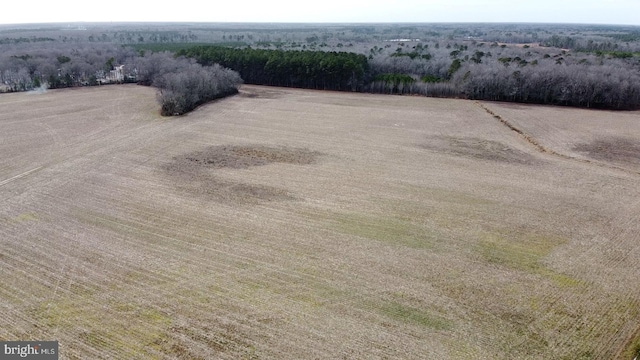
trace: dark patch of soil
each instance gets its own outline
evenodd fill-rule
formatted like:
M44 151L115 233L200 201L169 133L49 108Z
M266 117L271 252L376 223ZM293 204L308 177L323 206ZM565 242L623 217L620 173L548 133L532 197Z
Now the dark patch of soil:
M425 149L446 153L454 155L499 162L523 164L534 164L540 161L536 158L529 154L513 148L505 144L494 141L476 138L440 137L431 137L426 144L418 145Z
M613 137L612 138L600 139L594 141L590 143L577 144L572 150L578 152L584 153L589 157L598 160L610 162L626 163L629 164L640 165L640 140L635 140L627 138Z
M177 187L197 196L202 196L216 200L222 200L250 202L255 201L274 201L293 200L296 198L285 190L274 187L233 182L217 178L212 170L225 168L238 169L244 169L255 166L262 166L274 163L301 164L302 165L311 164L315 162L320 153L303 149L246 145L231 145L227 146L213 146L203 150L176 157L169 163L164 166L164 171L174 179Z
M281 91L264 89L259 89L253 88L249 89L245 88L241 88L239 95L241 97L253 98L268 99L277 99L282 97L285 93Z
M278 148L262 146L252 146L232 145L230 146L216 146L208 148L204 150L184 155L175 159L179 165L194 166L202 166L215 169L224 168L244 169L249 167L266 165L272 163L305 164L310 164L314 162L319 153L303 149Z

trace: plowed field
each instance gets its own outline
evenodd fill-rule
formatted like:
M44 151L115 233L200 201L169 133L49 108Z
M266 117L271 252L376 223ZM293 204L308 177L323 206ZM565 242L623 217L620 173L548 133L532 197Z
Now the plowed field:
M130 85L0 95L0 340L59 340L61 359L338 359L632 359L640 340L640 112L621 113L417 97L387 96L244 86L239 95L208 104L183 117L161 118L153 89Z

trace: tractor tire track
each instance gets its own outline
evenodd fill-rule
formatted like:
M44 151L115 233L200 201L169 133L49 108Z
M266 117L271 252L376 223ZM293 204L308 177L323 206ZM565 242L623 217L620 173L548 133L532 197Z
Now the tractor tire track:
M29 170L17 175L5 180L0 182L0 186L3 186L11 182L27 176L30 174L35 172L43 168L44 167L40 166L39 167Z

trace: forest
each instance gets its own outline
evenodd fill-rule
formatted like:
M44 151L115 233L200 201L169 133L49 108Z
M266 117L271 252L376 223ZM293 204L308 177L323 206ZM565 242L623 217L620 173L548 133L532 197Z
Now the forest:
M45 86L49 88L96 85L118 82L133 82L160 87L159 98L163 102L163 114L180 114L210 99L233 93L241 81L254 84L333 90L449 97L622 110L640 109L640 28L630 26L523 24L156 24L45 24L0 27L0 92L33 90ZM210 84L196 79L213 79Z
M253 84L330 90L351 91L362 91L364 86L364 78L368 71L368 62L366 56L349 52L321 51L293 51L256 49L248 48L240 49L216 46L199 46L178 51L175 55L197 59L200 64L207 65L218 64L238 71L245 82Z

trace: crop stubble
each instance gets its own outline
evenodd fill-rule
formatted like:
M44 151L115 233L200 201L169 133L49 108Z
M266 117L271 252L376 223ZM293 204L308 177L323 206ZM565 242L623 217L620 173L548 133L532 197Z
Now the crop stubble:
M159 118L152 89L134 86L113 86L78 90L52 91L39 95L15 94L0 96L0 271L1 339L60 339L62 358L474 358L607 358L620 355L640 321L638 269L640 224L638 176L630 172L541 153L472 101L352 94L245 86L240 95L212 103L180 118ZM591 117L610 113L482 103L559 153L588 157L590 152L579 144L593 143ZM607 127L607 139L638 137L637 113L622 113L625 128ZM568 118L580 113L563 131L548 131L555 124L541 115L560 112ZM614 161L617 167L636 166L628 151L614 159L592 156L596 162Z

